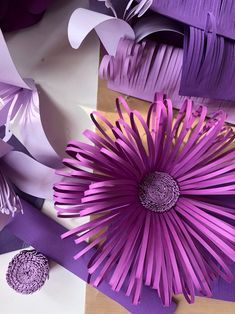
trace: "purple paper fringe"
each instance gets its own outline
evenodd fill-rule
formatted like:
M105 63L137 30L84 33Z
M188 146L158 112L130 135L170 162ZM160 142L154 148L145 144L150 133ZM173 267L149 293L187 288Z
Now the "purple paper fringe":
M203 63L198 61L203 60L203 56L198 56L196 51L193 50L191 45L191 50L186 49L183 53L183 49L167 45L146 41L139 44L132 40L126 39L121 39L115 56L107 55L104 56L100 65L100 77L108 81L108 87L113 90L132 96L152 102L156 91L160 93L166 93L173 103L176 108L179 108L185 97L179 95L180 85L182 94L193 96L209 96L213 98L218 97L224 99L233 99L234 89L234 84L227 84L226 77L229 77L229 81L233 82L235 76L231 76L232 71L227 71L229 67L234 70L235 63L229 58L225 61L226 53L224 50L224 57L218 63L218 70L216 67L216 62L214 59L206 62L207 66L214 60L214 71L218 72L214 79L211 78L212 72L208 75L206 66L200 67ZM208 105L208 115L214 112L214 107L225 108L229 109L235 107L235 102L192 97L195 104L204 104ZM221 77L219 77L219 70L222 60L227 67L222 71ZM234 122L235 116L231 111L227 121ZM197 75L198 71L200 75L199 78L204 77L207 79L197 81ZM214 84L216 79L219 82L224 82L221 86L219 84ZM183 76L182 73L182 64L183 66ZM183 54L184 56L184 64L183 61Z
M175 19L185 23L192 26L205 30L207 26L208 20L208 14L212 14L216 22L217 33L226 37L233 39L235 39L235 25L234 21L235 11L235 1L233 0L170 0L153 0L152 4L151 9L159 13Z
M146 119L138 112L130 109L123 98L119 97L117 101L118 119L113 124L98 112L91 113L91 117L99 133L87 130L83 133L93 144L88 144L77 141L70 141L66 150L71 158L64 159L64 163L72 171L62 174L73 179L55 185L55 205L59 216L64 217L86 216L92 214L98 214L95 219L65 233L62 238L77 234L76 244L90 238L90 244L73 257L78 259L95 246L100 245L88 264L88 270L92 277L92 282L95 287L108 275L111 288L117 292L125 286L127 296L132 295L134 305L139 302L143 284L154 288L165 306L170 306L173 294L183 293L188 302L194 302L196 292L207 297L212 296L211 285L213 280L220 277L229 282L234 280L229 265L235 261L235 205L228 205L226 199L219 201L218 196L235 196L235 149L229 145L235 140L235 134L231 127L224 125L226 114L222 111L216 112L211 119L206 120L207 108L202 105L193 111L193 101L186 99L174 120L171 99L162 100L158 97L150 107Z

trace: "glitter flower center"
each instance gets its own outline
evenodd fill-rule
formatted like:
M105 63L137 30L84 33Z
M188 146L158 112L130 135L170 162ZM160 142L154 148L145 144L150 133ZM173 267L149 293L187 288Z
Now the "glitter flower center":
M155 171L145 177L139 186L139 198L142 205L146 208L152 211L162 213L167 211L171 209L176 203L178 199L180 194L178 185L176 181L168 174L163 172L159 172Z

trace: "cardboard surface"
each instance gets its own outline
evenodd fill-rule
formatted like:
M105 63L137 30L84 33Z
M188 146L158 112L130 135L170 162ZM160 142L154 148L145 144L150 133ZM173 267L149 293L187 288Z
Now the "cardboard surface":
M235 303L216 300L201 297L197 297L195 304L188 304L185 300L183 296L180 295L174 298L177 304L177 308L175 314L235 314ZM87 285L86 294L86 301L85 314L128 314L129 312L117 303L101 293L91 286ZM98 90L97 109L105 115L110 121L114 121L118 114L115 111L115 101L116 97L120 95L120 93L113 92L106 87L106 82L100 80ZM140 111L145 117L150 103L141 100L130 97L125 97L130 107ZM161 314L160 312L155 314Z

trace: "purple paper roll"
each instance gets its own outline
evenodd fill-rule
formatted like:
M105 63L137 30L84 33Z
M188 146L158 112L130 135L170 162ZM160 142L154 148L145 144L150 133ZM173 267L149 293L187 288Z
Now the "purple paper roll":
M30 244L38 251L42 253L70 271L83 280L87 282L89 281L89 276L87 270L87 265L91 257L95 253L95 248L76 261L72 258L77 252L83 249L87 246L86 242L83 242L78 245L75 245L74 241L77 237L61 240L61 235L67 231L64 227L60 225L36 209L31 205L25 201L21 200L24 211L24 215L16 215L8 225L7 229L24 241ZM155 291L147 287L143 287L141 302L137 305L132 305L132 300L125 295L125 291L121 290L119 293L112 291L107 280L104 280L97 289L114 300L119 303L132 313L141 314L172 314L176 306L173 302L169 307L165 307L164 308Z

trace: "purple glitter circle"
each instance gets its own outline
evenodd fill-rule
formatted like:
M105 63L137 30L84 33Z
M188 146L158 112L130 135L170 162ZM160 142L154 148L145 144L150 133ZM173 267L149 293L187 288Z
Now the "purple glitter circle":
M155 171L145 177L139 186L139 198L142 205L146 208L154 212L163 213L171 209L176 203L178 199L180 194L178 185L174 179L168 174L163 172L159 172Z
M30 294L35 292L41 288L44 284L49 275L49 264L47 258L43 254L39 253L35 250L26 251L28 250L23 250L13 258L8 267L6 278L8 285L16 291L23 294Z

